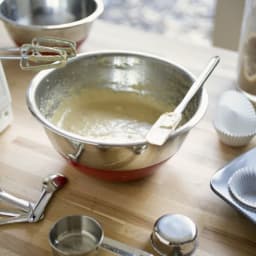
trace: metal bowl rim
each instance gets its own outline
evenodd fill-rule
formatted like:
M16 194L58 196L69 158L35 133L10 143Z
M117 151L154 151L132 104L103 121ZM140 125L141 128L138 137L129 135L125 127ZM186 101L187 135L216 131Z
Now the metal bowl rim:
M0 12L0 20L2 20L5 24L5 22L18 28L28 29L33 30L47 30L62 29L69 28L81 25L88 23L90 23L94 21L103 13L104 9L104 5L102 0L90 0L93 1L96 3L96 7L93 13L79 20L74 21L69 23L65 23L57 25L26 25L18 23L13 20L8 18L1 13L3 12Z
M121 143L115 142L111 143L103 142L99 140L89 140L82 136L77 135L73 133L57 127L48 121L41 113L37 105L34 97L38 86L42 80L46 77L51 73L55 71L55 69L50 69L39 72L32 80L27 90L26 95L26 100L27 106L30 111L35 118L46 128L55 133L70 140L75 141L79 143L84 143L93 145L102 146L131 147L144 145L148 143L146 140L138 140L128 143ZM190 72L181 66L165 59L151 54L133 51L108 50L100 51L90 52L78 54L76 57L69 59L67 65L81 59L89 57L118 55L131 56L147 58L155 60L169 64L174 66L186 73L195 81L195 76ZM190 120L180 127L170 136L168 140L176 137L187 132L198 123L205 113L208 105L208 96L205 88L202 88L202 94L198 109L197 110Z

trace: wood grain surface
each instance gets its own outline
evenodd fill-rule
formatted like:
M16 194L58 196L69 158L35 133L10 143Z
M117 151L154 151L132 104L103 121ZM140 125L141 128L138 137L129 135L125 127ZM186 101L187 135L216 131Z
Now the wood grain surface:
M91 51L105 49L120 49L141 51L152 53L183 65L194 73L198 75L211 56L218 54L221 58L221 62L213 76L208 80L206 87L209 94L209 105L207 113L204 118L196 127L191 130L184 143L176 155L164 164L160 166L155 174L142 180L126 183L112 183L103 181L84 175L67 164L55 151L51 145L42 127L32 116L27 109L25 99L26 90L35 73L21 71L17 62L5 61L4 66L11 93L14 119L10 127L0 135L0 144L1 148L0 159L0 187L11 193L26 199L35 201L39 198L43 177L56 172L60 172L67 176L69 181L66 187L56 193L47 209L44 220L33 224L16 224L0 227L0 255L15 256L24 256L33 255L42 256L51 255L51 251L48 241L48 234L51 227L58 219L67 215L78 214L88 215L96 218L103 225L106 236L153 253L149 239L155 220L166 213L178 213L186 215L195 221L199 229L198 247L194 255L210 256L219 255L224 256L235 256L256 255L256 226L223 201L212 192L209 185L211 178L215 172L231 160L255 146L256 140L252 140L248 146L240 148L231 148L220 143L212 124L212 120L217 100L223 92L236 86L237 64L237 53L215 48L204 48L192 45L176 38L165 38L160 35L148 34L125 27L113 25L101 22L97 22L92 29L89 39L82 46L80 51ZM0 47L13 44L1 25L1 32Z

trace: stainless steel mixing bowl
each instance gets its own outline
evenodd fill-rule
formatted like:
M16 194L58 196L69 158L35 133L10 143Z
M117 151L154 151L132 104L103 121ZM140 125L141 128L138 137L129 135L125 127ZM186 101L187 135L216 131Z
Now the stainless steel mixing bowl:
M0 3L0 17L13 40L19 45L31 42L32 38L36 37L49 36L69 39L78 43L78 45L87 38L90 29L93 22L102 13L104 8L102 0L51 0L53 1L45 0L2 0Z
M205 89L199 91L191 101L185 111L182 125L177 129L164 145L160 147L148 144L145 140L139 140L128 143L114 143L108 144L98 140L90 140L86 138L59 128L49 121L59 103L66 97L71 94L74 88L78 90L87 87L107 87L115 90L133 92L143 95L149 94L159 101L172 105L177 105L183 97L194 80L193 75L182 67L178 65L157 57L141 53L111 51L113 52L98 52L82 54L70 60L64 68L40 72L32 81L27 92L27 105L32 113L44 127L55 149L75 166L89 174L105 179L114 180L131 180L140 178L150 174L155 170L156 165L166 160L175 154L181 145L190 129L202 118L207 108L208 98Z

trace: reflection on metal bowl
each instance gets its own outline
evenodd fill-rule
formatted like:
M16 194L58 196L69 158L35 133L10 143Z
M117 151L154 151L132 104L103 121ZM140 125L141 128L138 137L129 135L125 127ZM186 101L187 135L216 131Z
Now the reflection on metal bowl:
M51 1L45 0L41 1L35 0L25 0L21 1L17 0L2 0L0 3L0 17L13 40L19 45L26 43L30 43L34 37L42 37L46 36L62 38L75 41L79 46L87 37L92 24L98 17L102 13L104 8L102 0L57 0Z
M64 99L76 91L86 88L108 88L112 90L137 93L141 95L150 95L160 102L164 102L168 105L177 105L193 82L195 78L190 73L180 66L155 56L133 52L108 51L82 54L70 60L64 68L40 72L32 81L27 92L27 105L32 113L44 127L50 140L57 151L79 169L91 175L108 180L122 181L138 179L151 174L157 165L173 156L178 150L191 128L196 125L203 116L207 108L208 98L204 88L198 92L186 108L181 126L172 134L164 145L159 147L147 143L145 139L137 139L126 142L119 142L115 141L111 143L97 139L88 138L63 129L52 123L51 119L56 109Z

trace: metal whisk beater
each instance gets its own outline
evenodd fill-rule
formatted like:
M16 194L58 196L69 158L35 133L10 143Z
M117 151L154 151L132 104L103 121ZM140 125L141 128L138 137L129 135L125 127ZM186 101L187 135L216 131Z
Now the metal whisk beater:
M64 39L48 37L41 37L32 39L31 44L24 44L19 47L0 48L0 60L20 60L20 66L22 70L38 70L63 67L66 63L69 58L76 56L76 43L72 41Z

